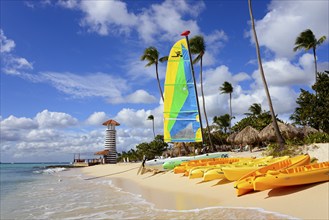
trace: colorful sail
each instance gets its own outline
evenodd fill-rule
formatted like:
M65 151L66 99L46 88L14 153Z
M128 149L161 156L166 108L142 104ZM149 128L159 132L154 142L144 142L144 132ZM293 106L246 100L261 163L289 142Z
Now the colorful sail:
M202 140L201 128L199 118L196 93L194 84L186 39L182 39L175 43L170 52L168 60L165 83L164 88L165 92L164 105L164 142L201 142Z

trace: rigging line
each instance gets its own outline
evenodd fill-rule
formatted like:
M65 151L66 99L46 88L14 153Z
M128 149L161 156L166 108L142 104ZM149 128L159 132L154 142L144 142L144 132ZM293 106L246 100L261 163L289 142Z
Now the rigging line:
M141 166L137 166L139 167L136 167L126 170L118 172L105 175L101 176L93 177L85 179L83 180L90 180L100 178L114 175L127 172L138 168Z

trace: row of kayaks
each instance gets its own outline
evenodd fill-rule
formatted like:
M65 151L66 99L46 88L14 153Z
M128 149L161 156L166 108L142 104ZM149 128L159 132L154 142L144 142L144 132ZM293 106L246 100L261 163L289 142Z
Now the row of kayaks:
M170 158L158 158L146 161L145 166L152 168L162 169L166 170L170 170L180 165L185 162L194 161L204 160L218 158L228 158L229 154L225 152L216 152L214 153L209 153L200 155L192 156L186 156Z
M234 184L238 196L254 191L258 191L288 186L300 185L320 182L329 181L329 161L318 163L310 163L310 156L306 154L293 157L286 156L273 158L274 157L252 158L208 158L185 161L181 161L168 169L172 169L175 174L181 174L191 179L198 178L202 178L203 181L226 179L230 181L236 181Z

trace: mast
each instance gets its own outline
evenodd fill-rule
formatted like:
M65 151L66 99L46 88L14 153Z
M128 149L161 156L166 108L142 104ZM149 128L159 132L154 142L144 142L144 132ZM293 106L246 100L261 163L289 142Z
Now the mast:
M198 110L199 120L201 129L202 143L202 147L204 144L204 138L202 128L203 128L202 124L202 120L200 110L199 104L198 95L196 84L194 69L192 62L191 52L190 51L190 47L189 43L188 36L190 33L190 32L188 29L181 34L181 36L185 36L187 43L188 50L190 62L192 73L192 75L194 83L194 87L196 95L196 98Z

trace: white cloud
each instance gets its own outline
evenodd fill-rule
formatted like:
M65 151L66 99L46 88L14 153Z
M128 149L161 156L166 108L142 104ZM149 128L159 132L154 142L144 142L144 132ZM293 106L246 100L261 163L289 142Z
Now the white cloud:
M273 86L278 86L285 87L283 86L302 85L306 85L311 86L314 82L315 78L314 73L314 65L312 56L309 54L304 54L299 60L299 62L293 65L288 59L284 58L278 58L271 61L265 62L263 63L263 67L266 78L268 85ZM258 87L263 86L260 75L258 70L255 70L252 75Z
M0 52L2 59L1 66L1 70L5 72L3 73L14 75L21 75L21 76L25 75L24 71L33 69L33 65L27 59L20 57L15 56L12 52L15 47L15 42L12 40L7 38L4 34L3 30L1 28L0 30Z
M79 2L76 0L59 0L57 4L65 8L72 9L76 8L77 6L78 8Z
M125 79L118 77L113 77L112 75L103 73L97 73L86 75L79 75L71 73L45 72L41 73L41 80L50 82L54 87L60 91L78 98L85 97L99 96L100 97L116 97L121 96L123 91L129 88Z
M84 15L80 22L81 26L86 27L89 31L97 33L101 35L113 35L122 34L127 35L135 29L139 34L139 38L148 43L155 42L155 39L160 40L171 40L179 37L179 35L183 30L188 29L193 33L200 33L199 27L194 18L205 8L205 4L202 2L198 2L191 4L184 0L177 1L167 0L159 4L152 4L147 8L143 8L138 12L134 13L129 11L126 3L122 1L88 1L60 0L58 4L64 8L83 11ZM191 17L191 19L187 19L186 17Z
M108 120L109 117L107 116L105 112L95 112L91 115L90 115L86 121L86 124L93 125L100 125L107 120Z
M136 24L136 17L133 13L129 13L127 8L126 3L119 1L80 1L80 9L85 13L85 17L81 20L81 25L88 27L89 30L96 32L101 35L108 35L109 32L114 33L118 32L119 33L125 33L125 34L129 33L132 26Z
M7 39L7 38L4 34L4 33L2 29L0 29L0 52L3 53L7 53L12 51L15 47L15 42L13 40L9 39Z
M203 65L206 66L216 64L214 63L218 62L218 58L217 56L220 52L222 47L223 48L224 47L224 43L228 41L228 37L224 31L222 30L215 30L211 34L205 35L207 34L204 34L204 38L206 45L206 52L204 56L204 61Z
M59 112L49 112L48 110L44 110L36 115L35 119L38 123L40 128L63 128L72 126L76 125L78 121L76 119L69 115L65 113Z
M324 35L328 37L329 29L328 23L329 17L329 1L314 0L316 1L272 1L269 7L269 11L263 19L256 21L256 30L259 37L259 42L261 46L264 46L274 52L277 57L283 57L292 58L294 55L293 49L296 37L303 31L306 29L311 29L317 38L318 38Z

